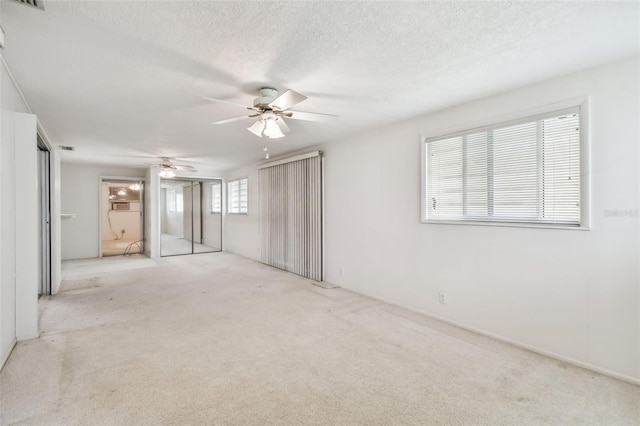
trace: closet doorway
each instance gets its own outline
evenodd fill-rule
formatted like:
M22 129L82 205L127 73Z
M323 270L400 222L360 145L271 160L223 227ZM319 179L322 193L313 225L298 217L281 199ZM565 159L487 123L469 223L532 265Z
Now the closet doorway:
M178 178L176 179L161 179L161 195L160 200L161 222L161 257L170 256L203 253L218 252L222 250L222 181L214 179L195 179Z
M108 256L139 254L144 252L143 196L144 182L139 179L121 179L101 178L101 257Z

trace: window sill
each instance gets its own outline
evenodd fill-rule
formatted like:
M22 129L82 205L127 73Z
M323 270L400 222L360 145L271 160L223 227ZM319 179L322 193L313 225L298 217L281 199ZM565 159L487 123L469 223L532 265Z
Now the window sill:
M512 222L474 221L458 220L460 221L452 220L426 220L422 219L421 223L426 224L460 225L488 226L509 227L528 228L551 229L567 230L590 231L592 228L585 226L579 226L559 225L530 223Z
M241 215L239 216L245 215L245 216L249 214L245 212L246 213L232 213L228 212L227 215Z

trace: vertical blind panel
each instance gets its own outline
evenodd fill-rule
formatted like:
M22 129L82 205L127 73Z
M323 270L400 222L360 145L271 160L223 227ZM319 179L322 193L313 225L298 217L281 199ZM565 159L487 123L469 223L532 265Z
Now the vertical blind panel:
M263 263L318 281L322 281L322 194L321 190L322 180L321 157L317 156L261 169L259 171L261 248L261 259Z
M426 142L425 158L426 170L426 210L428 219L461 220L485 220L552 223L575 225L580 225L580 124L579 109L575 108L561 115L544 117L512 125L497 125L483 131L470 132L462 135Z

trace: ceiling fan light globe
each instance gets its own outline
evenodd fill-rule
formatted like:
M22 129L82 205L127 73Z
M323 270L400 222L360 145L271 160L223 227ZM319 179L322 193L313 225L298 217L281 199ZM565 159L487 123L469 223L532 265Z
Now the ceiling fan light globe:
M263 130L265 129L265 125L263 121L261 120L257 120L253 125L246 129L248 130L252 133L259 137L262 137Z
M159 172L159 176L162 178L172 178L176 176L174 172L171 170L163 170Z
M272 119L266 121L264 132L264 135L272 139L284 137L284 135L281 130L276 121Z

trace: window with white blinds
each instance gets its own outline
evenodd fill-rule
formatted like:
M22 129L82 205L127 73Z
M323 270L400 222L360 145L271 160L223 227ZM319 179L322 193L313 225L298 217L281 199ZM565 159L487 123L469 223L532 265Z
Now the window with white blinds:
M228 182L228 214L246 214L248 210L247 208L248 202L248 179L246 178Z
M424 158L425 180L425 221L477 221L527 223L572 226L579 226L581 220L580 107L568 109L512 122L499 124L444 137L425 140Z
M222 209L222 199L221 201L222 195L221 184L211 184L211 213L221 213Z
M171 189L168 193L167 201L168 207L168 212L176 212L177 210L177 202L176 191Z

